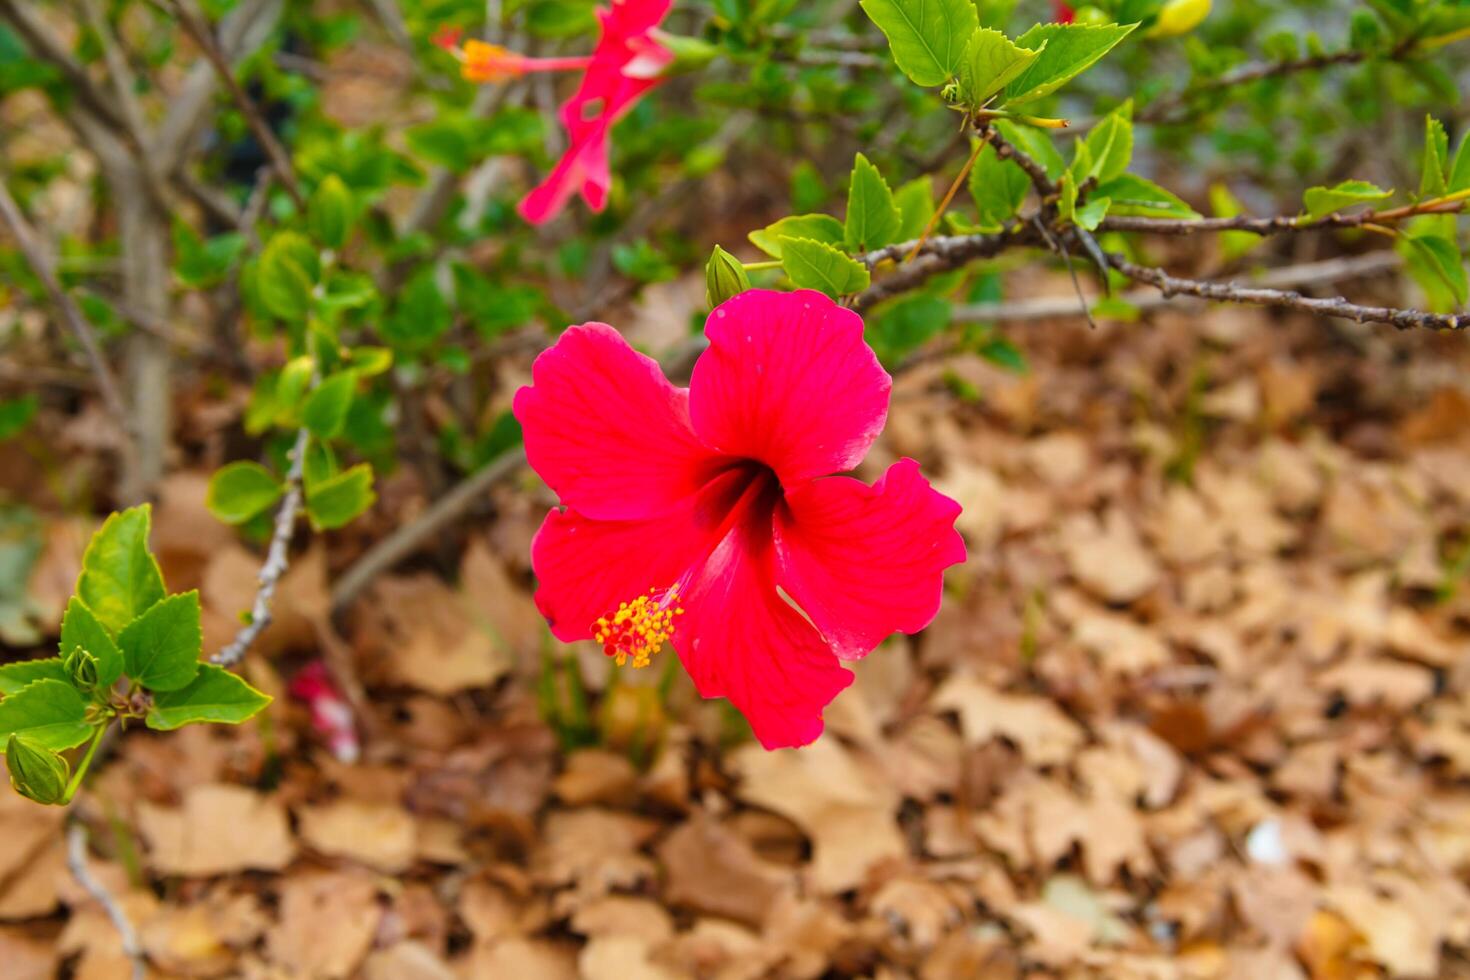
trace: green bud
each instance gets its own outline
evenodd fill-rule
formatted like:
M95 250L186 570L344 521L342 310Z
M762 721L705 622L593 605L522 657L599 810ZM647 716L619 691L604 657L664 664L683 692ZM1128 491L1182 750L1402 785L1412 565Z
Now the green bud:
M321 181L308 203L308 223L314 237L323 245L334 250L340 250L349 235L352 212L352 195L345 183L336 174L330 174Z
M32 741L12 733L8 738L5 755L12 786L17 793L35 802L47 805L56 805L65 803L67 786L71 776L70 766L62 756L43 747Z
M81 647L74 647L63 659L63 668L70 678L73 685L79 690L85 693L93 691L100 682L99 662L95 656Z
M708 305L713 308L744 291L750 289L751 285L742 263L731 254L720 247L716 245L706 266L706 296Z
M697 38L670 34L655 29L654 34L657 41L673 53L673 60L658 72L658 77L666 77L697 72L707 67L721 52L720 47Z

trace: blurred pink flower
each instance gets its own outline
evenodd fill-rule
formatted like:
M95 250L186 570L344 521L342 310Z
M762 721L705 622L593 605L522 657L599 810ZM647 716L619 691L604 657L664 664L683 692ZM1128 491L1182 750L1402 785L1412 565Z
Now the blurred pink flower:
M602 33L590 58L529 58L474 39L457 48L458 34L441 33L435 40L460 58L464 78L474 81L500 81L534 71L585 70L580 87L560 111L570 145L545 180L523 199L518 210L527 221L539 225L555 217L577 191L594 212L604 209L611 180L609 165L609 136L612 125L627 112L640 97L660 83L664 71L675 59L673 51L658 39L657 28L669 10L672 0L615 0L610 7L597 10Z
M345 763L355 762L360 756L360 745L350 706L334 682L322 661L315 661L300 671L292 680L289 691L292 696L304 702L308 708L313 729L321 736L335 757Z
M532 385L517 392L513 411L523 427L528 460L565 505L549 513L532 544L538 606L562 641L596 638L609 656L641 666L671 641L703 697L729 697L767 748L803 745L821 735L823 709L853 678L841 662L862 657L894 630L912 633L929 624L940 607L943 569L965 559L964 543L953 527L961 507L929 486L912 459L899 460L873 485L835 474L857 466L885 424L891 381L864 340L862 318L817 292L750 290L715 308L705 324L710 347L699 357L687 390L670 384L653 360L634 351L610 325L591 323L571 328L535 362Z

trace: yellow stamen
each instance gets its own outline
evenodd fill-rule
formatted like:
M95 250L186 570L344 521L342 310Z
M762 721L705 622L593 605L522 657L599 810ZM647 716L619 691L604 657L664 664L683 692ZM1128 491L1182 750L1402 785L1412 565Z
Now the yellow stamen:
M472 39L464 42L461 69L462 78L472 82L492 82L508 80L524 74L523 57L500 46Z
M593 626L594 639L603 645L604 653L615 660L618 666L624 666L630 659L634 668L646 667L672 635L674 617L685 612L677 603L677 585L665 591L653 590L629 602L622 602L615 611L598 619Z

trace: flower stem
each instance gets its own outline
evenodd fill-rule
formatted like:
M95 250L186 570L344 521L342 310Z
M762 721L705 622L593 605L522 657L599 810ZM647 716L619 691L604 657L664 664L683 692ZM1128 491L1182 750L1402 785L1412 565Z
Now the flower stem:
M86 752L74 772L66 788L61 804L65 805L70 803L86 775L99 747L101 741L111 724L105 723L96 726L93 736Z
M953 199L959 188L963 184L976 161L980 152L986 144L984 140L977 140L970 155L912 248L904 258L904 262L911 261L920 250Z

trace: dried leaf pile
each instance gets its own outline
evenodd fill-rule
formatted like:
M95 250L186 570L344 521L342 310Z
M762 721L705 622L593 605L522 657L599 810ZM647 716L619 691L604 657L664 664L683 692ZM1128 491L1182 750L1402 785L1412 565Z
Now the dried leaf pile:
M529 477L499 490L465 540L433 543L459 561L451 577L429 555L384 577L342 618L329 616L328 584L375 531L410 518L425 496L407 473L388 485L369 529L326 538L298 557L280 593L279 616L247 670L277 700L265 722L232 732L127 733L79 805L92 828L94 869L127 908L157 977L645 980L856 977L1364 978L1470 976L1470 360L1459 338L1386 333L1239 310L1098 328L1050 323L1015 331L1033 370L1016 377L967 357L922 365L898 378L889 429L870 466L911 454L962 504L971 560L951 574L945 610L924 635L893 639L858 667L858 682L828 711L828 736L807 750L769 754L736 737L727 711L699 702L681 675L664 705L650 676L612 678L596 650L578 651L595 704L589 725L600 744L566 753L537 710L544 634L529 597L528 540L550 499ZM117 934L64 867L63 814L0 793L0 962L7 979L127 976ZM171 588L202 588L211 649L228 637L252 594L257 558L202 510L203 476L187 471L169 479L155 522ZM335 760L285 689L295 671L321 658L345 681L364 747L360 763ZM24 607L43 632L56 620L86 524L50 517Z

